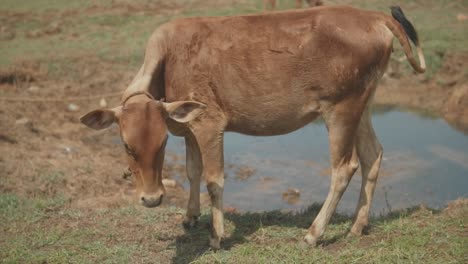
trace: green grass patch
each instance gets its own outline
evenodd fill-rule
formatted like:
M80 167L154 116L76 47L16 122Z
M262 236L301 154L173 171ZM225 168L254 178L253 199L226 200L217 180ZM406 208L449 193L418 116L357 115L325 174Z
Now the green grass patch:
M41 198L32 200L25 199L13 194L7 193L5 194L0 194L0 220L3 222L10 222L19 221L27 223L33 223L38 221L45 217L48 211L54 210L64 205L68 200L62 196L50 197Z
M468 204L466 200L448 211L438 211L417 207L372 219L369 234L362 237L347 237L352 218L338 214L334 216L317 248L310 248L301 242L306 230L320 209L319 204L299 213L288 213L277 211L259 213L225 214L226 237L220 251L212 252L207 245L210 218L208 210L204 210L198 226L190 230L184 230L180 223L185 211L175 207L148 209L130 204L119 208L84 211L53 200L28 199L12 194L1 194L0 199L1 224L0 255L3 263L138 263L142 262L177 263L422 263L464 263L467 259L467 248ZM62 204L51 211L50 205ZM42 216L34 221L29 221L38 215Z
M351 220L344 218L339 220L335 217L335 224L330 225L318 248L312 248L302 245L300 241L304 233L303 229L292 226L288 227L286 222L264 221L261 227L257 228L240 243L234 245L226 250L221 250L215 253L209 251L196 258L193 263L461 263L466 261L468 250L466 249L467 239L463 237L464 230L467 220L462 220L462 214L466 216L467 208L463 208L458 217L452 218L435 211L424 209L416 209L409 213L405 212L395 213L389 216L379 218L372 221L372 229L369 235L359 238L345 236L350 226ZM302 219L295 223L295 216L288 216L290 222L301 225ZM251 223L256 221L248 217L244 221Z
M90 0L76 0L72 1L58 0L33 0L35 1L22 0L18 1L14 0L1 0L0 10L4 11L25 12L40 12L50 10L61 10L77 8L82 7L87 7L91 5L94 1ZM101 0L99 1L103 2L106 0ZM111 2L110 1L105 2Z

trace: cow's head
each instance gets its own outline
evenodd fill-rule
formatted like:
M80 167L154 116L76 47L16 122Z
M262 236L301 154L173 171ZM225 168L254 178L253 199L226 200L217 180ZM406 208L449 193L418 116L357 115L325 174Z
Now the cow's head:
M120 135L124 145L130 170L134 176L136 184L138 197L141 204L147 207L155 207L160 205L165 193L165 189L162 183L162 169L166 143L168 136L168 132L166 121L169 118L177 122L184 123L191 121L201 113L205 106L200 103L192 101L181 101L169 103L154 100L149 94L143 93L137 93L128 96L121 106L116 107L112 109L100 109L89 112L81 117L80 121L87 126L94 129L100 130L108 127L115 122L120 126Z

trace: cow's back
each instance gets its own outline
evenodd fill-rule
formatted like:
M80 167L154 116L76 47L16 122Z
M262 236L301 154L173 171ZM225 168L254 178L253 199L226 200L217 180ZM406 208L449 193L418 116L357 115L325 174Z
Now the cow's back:
M228 118L228 129L249 134L282 134L296 129L310 122L334 100L338 100L350 93L359 93L366 81L376 74L381 74L382 64L386 64L391 48L391 35L375 23L378 13L346 7L321 7L305 10L246 16L182 19L171 23L170 43L165 63L165 85L167 101L195 100L211 105L215 105Z

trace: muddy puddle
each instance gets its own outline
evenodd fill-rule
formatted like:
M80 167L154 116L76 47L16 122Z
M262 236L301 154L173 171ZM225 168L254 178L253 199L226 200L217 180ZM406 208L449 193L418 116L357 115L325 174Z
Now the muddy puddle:
M371 212L378 215L393 210L421 204L433 207L441 207L448 201L463 196L468 196L468 136L455 130L442 120L429 118L412 113L392 109L384 112L373 113L374 126L384 150L384 158ZM225 168L226 176L224 205L228 208L234 208L238 211L300 210L314 203L322 203L327 195L330 182L330 176L327 131L322 123L316 122L288 135L269 137L254 137L231 133L225 134ZM353 213L359 196L361 178L359 170L353 178L337 209L343 213ZM182 157L177 161L182 166L185 162L184 139L171 136L167 147L168 153L176 153ZM188 182L183 173L174 177L188 190Z

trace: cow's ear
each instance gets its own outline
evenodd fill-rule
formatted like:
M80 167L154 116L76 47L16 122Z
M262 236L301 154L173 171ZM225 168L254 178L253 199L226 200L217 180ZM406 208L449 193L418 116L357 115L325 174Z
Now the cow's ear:
M112 109L100 109L94 110L80 117L80 122L87 126L96 130L100 130L109 127L112 123L116 122L122 111L122 106L119 106Z
M194 119L201 114L206 107L206 105L198 102L192 101L176 101L178 102L167 103L163 102L163 107L169 118L181 123L185 123L190 121Z

